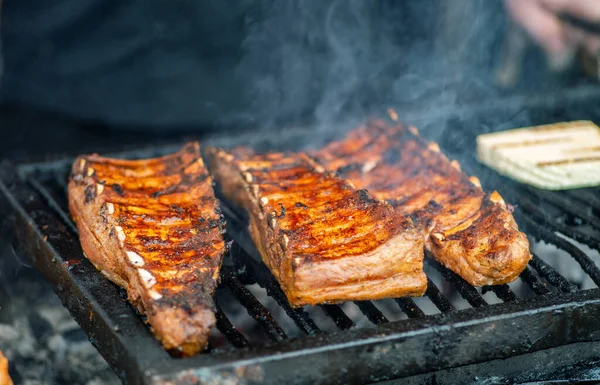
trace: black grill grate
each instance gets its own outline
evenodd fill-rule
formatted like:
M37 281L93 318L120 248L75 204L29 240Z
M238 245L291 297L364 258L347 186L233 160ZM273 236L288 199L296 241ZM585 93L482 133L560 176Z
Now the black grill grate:
M354 303L292 309L269 270L258 260L244 230L244 220L229 210L230 232L237 241L224 265L216 298L217 330L211 339L210 350L196 357L181 359L169 356L154 339L138 314L122 298L117 288L105 279L83 258L77 238L77 231L68 214L66 181L70 160L14 167L4 164L0 172L0 189L4 196L1 208L15 219L15 234L35 260L35 264L54 286L65 304L118 374L131 383L192 384L211 377L217 384L232 378L269 383L294 382L299 383L331 381L340 383L383 380L496 358L501 358L578 341L600 339L600 289L583 291L537 254L515 284L476 289L432 259L427 258L428 288L424 298L401 298L390 301L358 301ZM565 251L596 285L600 285L600 269L584 250L564 237L568 237L597 250L600 244L599 230L600 190L588 189L563 193L543 192L502 179L503 191L520 204L515 215L520 226L532 239L541 240ZM121 155L147 157L173 150L165 147L154 151ZM491 175L488 170L472 164L478 175ZM471 343L486 346L455 353Z

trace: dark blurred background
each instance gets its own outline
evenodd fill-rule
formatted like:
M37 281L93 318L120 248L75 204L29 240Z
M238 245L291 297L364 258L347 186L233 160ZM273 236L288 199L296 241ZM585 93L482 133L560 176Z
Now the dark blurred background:
M578 67L563 74L549 73L538 49L530 49L521 81L508 91L494 85L493 73L499 59L507 18L500 1L470 0L385 0L368 2L357 0L256 1L120 0L5 0L1 10L0 35L2 42L3 72L0 82L0 157L29 158L53 153L112 150L136 143L160 143L187 134L230 133L234 130L285 133L286 127L302 125L314 127L329 126L382 113L389 106L426 115L431 111L452 110L511 94L555 92L583 81Z

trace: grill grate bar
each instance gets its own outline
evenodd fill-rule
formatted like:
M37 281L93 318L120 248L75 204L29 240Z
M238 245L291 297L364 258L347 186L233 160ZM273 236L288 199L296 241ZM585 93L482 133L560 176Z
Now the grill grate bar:
M530 286L534 293L538 295L542 295L550 293L550 291L545 285L532 271L530 266L526 266L528 267L521 273L520 278L524 281Z
M578 290L578 288L564 277L557 272L548 264L534 253L532 253L532 258L529 263L539 274L545 278L554 286L560 290L564 292L573 292Z
M36 179L31 177L26 180L36 192L45 200L48 205L61 219L74 234L78 234L77 228L71 218L60 206L49 191Z
M504 302L511 302L516 300L519 298L512 291L508 285L504 284L502 285L488 286L481 289L485 293L486 290L490 290L494 292L498 298Z
M247 290L235 275L228 271L222 271L221 276L223 282L231 291L238 300L246 309L249 315L253 318L263 327L269 338L275 341L282 341L288 338L284 331L272 316L268 309L263 306L250 291Z
M425 314L417 305L412 299L408 298L396 298L395 300L398 304L402 311L410 318L417 318L425 316Z
M268 295L274 299L284 310L302 332L308 335L314 335L320 332L319 328L309 316L302 308L296 309L291 307L284 293L274 278L268 280L270 281L266 283L259 276L257 279L257 283L266 290Z
M565 225L554 220L547 220L545 216L539 210L532 201L524 197L520 203L523 208L526 211L525 215L529 216L532 220L536 222L541 226L547 226L552 228L552 230L559 232L579 242L586 244L593 249L600 250L600 241L586 234L583 234L577 231L575 227Z
M542 190L538 190L528 186L523 189L534 199L539 200L540 198L561 210L574 216L580 218L600 231L600 219L590 210L588 210L589 206L583 204L579 205L574 203L574 201L564 197L562 195Z
M431 300L434 305L443 313L450 312L456 310L449 300L443 295L439 289L431 279L427 277L428 284L426 292L427 297Z
M279 284L273 275L263 263L259 263L241 247L235 243L235 250L238 260L242 260L245 266L250 274L262 288L266 290L267 294L275 300L284 310L302 332L308 335L314 335L322 331L310 317L307 312L300 308L296 309L292 308Z
M532 228L534 228L536 233L540 235L544 240L567 252L578 262L581 267L590 277L596 285L600 286L600 270L593 260L589 257L581 250L570 242L558 236L553 232L540 225L525 215L524 218Z
M595 210L600 211L600 198L597 192L587 190L579 189L578 190L568 191L564 192L572 198L579 200L583 205L592 206Z
M319 305L323 310L333 321L340 330L346 330L352 328L356 326L354 322L349 318L339 306L335 305Z
M369 320L371 322L376 325L379 325L390 322L383 314L372 302L368 301L353 301L358 306L361 311Z
M476 289L470 285L463 279L455 273L441 265L430 256L429 254L428 263L441 273L444 278L454 286L462 297L473 307L483 307L488 305L486 301L484 300Z
M221 308L215 300L215 306L216 310L215 314L216 318L216 325L218 329L228 340L232 345L238 348L244 347L248 345L248 341L233 325L227 317Z

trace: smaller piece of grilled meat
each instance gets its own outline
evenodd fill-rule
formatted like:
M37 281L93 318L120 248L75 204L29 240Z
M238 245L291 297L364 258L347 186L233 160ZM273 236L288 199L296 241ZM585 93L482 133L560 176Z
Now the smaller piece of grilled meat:
M13 385L12 379L10 377L8 370L8 361L4 356L0 350L0 385Z
M127 290L129 300L145 315L156 336L166 349L178 351L183 355L193 355L206 347L210 331L215 322L213 296L218 280L219 272L226 245L223 238L224 220L212 189L212 181L202 161L199 144L195 142L186 145L179 152L160 158L140 160L126 160L107 158L96 155L80 156L73 165L69 185L69 204L71 213L78 227L81 244L87 258L109 279Z
M437 260L475 286L494 285L511 282L522 272L531 257L527 236L519 231L512 215L502 198L497 192L485 194L477 178L467 176L461 172L459 162L449 160L442 154L438 145L433 142L426 142L414 127L407 127L400 124L391 126L381 121L374 121L350 132L344 140L333 142L312 155L328 169L351 181L359 188L366 188L377 198L389 202L400 216L409 215L425 238L425 246Z
M345 181L329 173L303 153L276 153L257 155L246 149L237 149L230 152L215 148L207 148L207 158L211 172L227 199L250 214L250 234L264 261L277 279L291 304L296 307L308 304L331 303L349 300L373 300L387 297L418 296L425 292L427 282L423 269L423 241L408 218L396 216L391 206L375 199L367 191L356 189Z

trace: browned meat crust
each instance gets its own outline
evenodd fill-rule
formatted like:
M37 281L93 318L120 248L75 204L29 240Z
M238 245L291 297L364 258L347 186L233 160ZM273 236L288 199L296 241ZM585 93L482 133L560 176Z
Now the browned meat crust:
M207 157L212 174L227 198L250 214L250 233L265 263L273 273L293 306L351 300L370 300L379 298L422 295L426 288L426 277L423 272L423 243L409 219L395 215L391 206L375 199L365 190L358 190L345 181L325 171L305 154L289 154L277 153L257 155L246 149L239 149L229 152L214 148L207 148Z
M9 375L8 368L8 361L4 356L0 350L0 385L13 385L13 383Z
M350 132L344 140L331 143L324 148L314 153L314 157L328 169L351 181L359 188L368 189L376 198L388 201L400 216L409 215L425 238L425 246L440 262L461 276L471 284L476 286L502 284L513 281L523 270L531 257L527 238L518 228L499 193L486 194L475 177L470 178L460 171L460 165L455 161L450 161L441 153L437 143L429 143L422 139L415 128L401 125L390 126L381 121L375 121Z
M195 142L188 144L177 153L160 158L133 161L105 158L97 155L81 156L73 164L69 185L69 203L71 213L78 227L81 244L87 258L109 279L126 289L130 301L145 315L155 335L167 349L179 351L182 355L191 355L205 349L211 328L215 323L213 296L216 287L223 254L227 248L223 239L224 221L211 186L212 181L201 159L199 144Z

